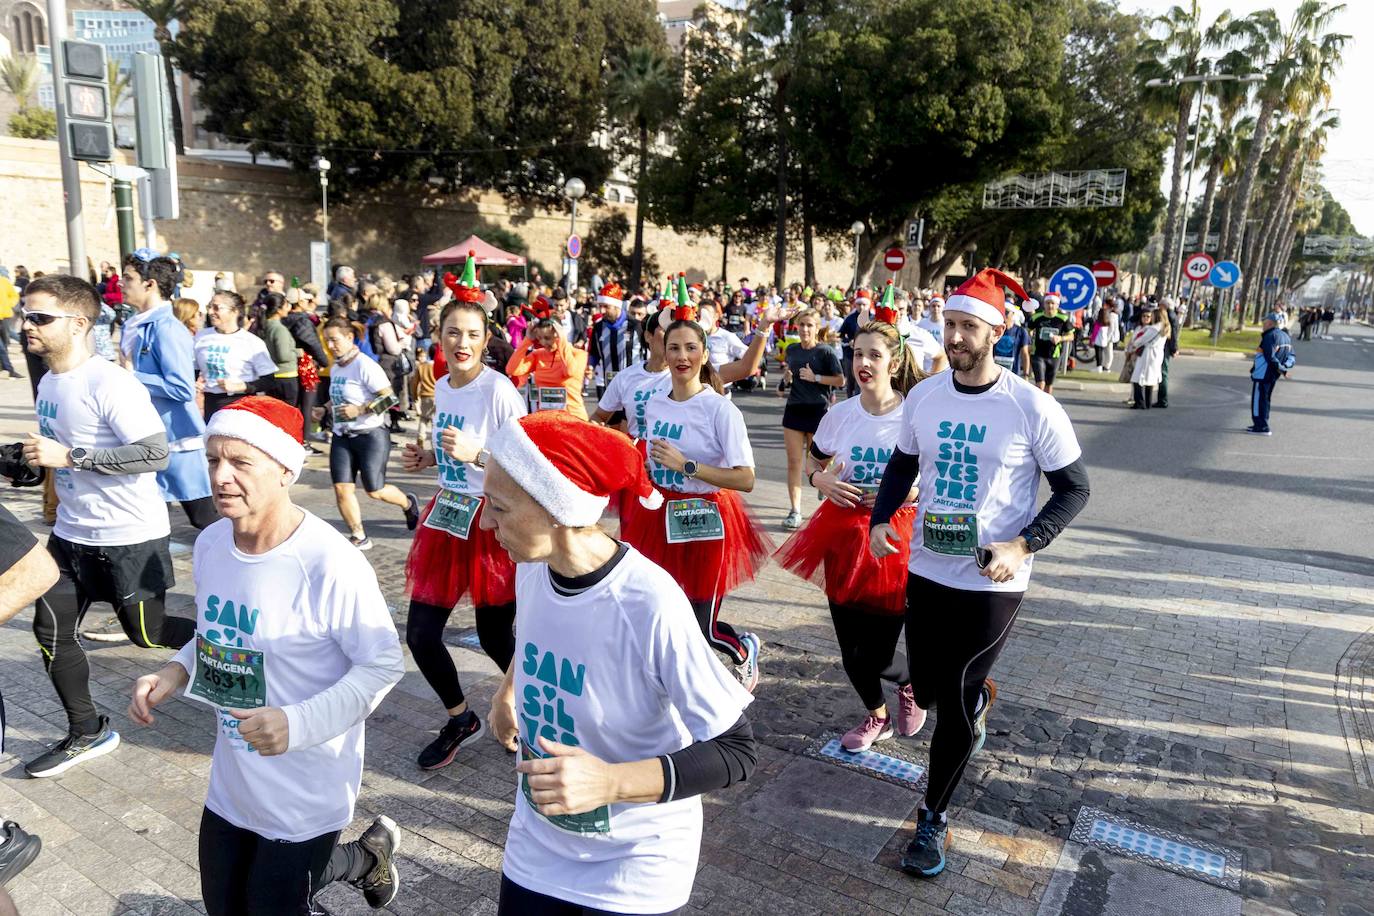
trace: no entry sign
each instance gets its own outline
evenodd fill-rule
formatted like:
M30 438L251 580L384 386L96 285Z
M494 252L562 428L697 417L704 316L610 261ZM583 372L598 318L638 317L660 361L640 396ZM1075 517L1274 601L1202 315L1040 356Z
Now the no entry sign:
M1093 262L1091 267L1098 289L1112 286L1118 278L1118 270L1113 261L1103 259Z
M906 261L906 256L902 249L894 247L887 250L884 256L884 266L889 270L895 272L903 268Z
M1206 279L1211 272L1215 262L1212 257L1204 252L1198 252L1187 257L1184 263L1184 275L1189 279L1196 282Z

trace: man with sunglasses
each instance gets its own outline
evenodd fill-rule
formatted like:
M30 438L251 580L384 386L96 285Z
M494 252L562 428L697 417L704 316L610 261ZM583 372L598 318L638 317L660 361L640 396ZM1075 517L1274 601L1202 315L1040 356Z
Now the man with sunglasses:
M121 339L122 359L149 394L167 433L169 456L167 468L156 475L165 502L179 501L191 524L200 531L218 518L211 495L204 441L205 426L196 403L194 342L189 332L172 311L171 298L181 267L174 261L143 247L123 258L121 277L124 299L137 313L124 323Z
M52 470L59 501L56 523L46 546L59 568L59 580L36 604L33 628L46 666L68 718L68 736L24 767L31 777L57 776L75 765L115 750L120 738L91 700L88 661L76 634L82 617L94 602L111 603L128 638L139 647L180 649L194 633L195 621L165 614L165 593L175 581L169 551L169 521L155 474L168 466L168 435L145 387L132 374L103 359L93 358L88 338L101 307L94 286L76 277L53 275L34 280L25 291L22 327L29 352L47 361L48 370L37 388L38 435L30 435L23 448L26 462Z

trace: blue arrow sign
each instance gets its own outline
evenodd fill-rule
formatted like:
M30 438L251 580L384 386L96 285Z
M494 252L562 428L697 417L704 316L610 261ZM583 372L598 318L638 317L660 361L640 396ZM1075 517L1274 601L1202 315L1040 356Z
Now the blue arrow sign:
M1090 268L1081 265L1071 264L1059 268L1052 276L1047 286L1048 291L1057 293L1062 297L1061 308L1066 311L1073 311L1083 308L1091 302L1097 289L1096 279Z
M1213 286L1219 289L1226 289L1236 284L1240 278L1241 271L1237 263L1228 260L1217 262L1212 269L1208 277L1208 282Z

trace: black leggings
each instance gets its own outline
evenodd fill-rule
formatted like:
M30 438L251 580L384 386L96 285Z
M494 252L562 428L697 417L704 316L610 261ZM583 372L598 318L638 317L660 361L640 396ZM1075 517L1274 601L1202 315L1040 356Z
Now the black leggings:
M896 650L904 620L901 614L883 615L866 612L862 609L840 605L830 600L829 605L844 670L866 709L871 710L885 704L882 681L904 685L909 682L907 659Z
M90 692L88 659L77 636L78 627L94 600L108 600L112 604L125 634L134 645L143 648L181 648L195 633L196 621L165 614L165 589L141 600L119 603L111 599L126 586L113 587L115 574L101 576L100 565L111 563L98 548L83 548L79 545L55 545L50 540L49 551L58 565L60 575L56 584L36 602L32 629L43 655L44 664L66 713L70 730L86 735L95 734L99 727L99 715Z
M912 666L912 683L917 704L925 710L935 704L940 712L930 743L930 763L925 803L927 809L938 814L945 810L971 756L975 739L973 723L985 679L998 657L1017 614L1024 592L966 591L945 586L912 574L908 579L906 625L909 658L922 660Z
M747 657L741 640L736 630L729 624L718 619L721 603L720 599L708 599L699 601L690 601L693 610L701 630L712 647L730 657L736 665L741 664Z
M208 809L204 809L199 834L199 861L203 900L209 916L309 916L320 912L311 904L316 893L334 881L355 881L363 878L375 863L375 857L356 842L338 845L338 830L301 842L274 841L230 823Z
M406 642L419 669L447 710L459 706L465 699L456 668L443 641L443 632L453 609L411 601L406 626ZM478 607L475 611L477 636L483 650L503 673L508 669L515 652L514 622L515 618L515 603Z
M220 518L212 496L179 502L189 521L197 530L201 530Z
M614 912L569 902L524 888L509 879L502 873L498 916L614 916ZM681 912L680 908L658 916L672 916Z

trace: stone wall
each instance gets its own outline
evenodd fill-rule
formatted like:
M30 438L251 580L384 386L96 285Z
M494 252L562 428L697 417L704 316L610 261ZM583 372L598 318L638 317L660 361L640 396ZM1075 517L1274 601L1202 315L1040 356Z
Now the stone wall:
M309 242L321 238L319 187L310 177L271 167L221 163L195 157L179 159L181 218L157 223L161 248L177 251L194 271L232 270L242 287L252 286L267 268L307 278ZM488 194L453 195L395 192L358 196L346 203L331 198L330 229L335 261L395 275L415 270L422 255L454 244L493 225L514 231L526 241L529 257L556 271L569 224L566 212L510 208L499 196ZM0 138L0 201L5 202L6 224L0 235L0 265L24 264L32 270L66 269L67 251L56 143ZM644 240L664 270L685 270L693 280L717 277L721 269L720 239L682 234L649 225ZM96 262L117 258L118 239L108 181L89 166L81 167L87 255ZM732 251L728 266L730 280L772 278L771 262ZM820 282L846 284L852 269L850 262L825 260L824 246L818 245ZM622 209L633 223L634 205L609 204L579 208L579 227L584 233L594 218L613 208ZM801 263L789 264L788 277L800 277Z

